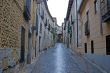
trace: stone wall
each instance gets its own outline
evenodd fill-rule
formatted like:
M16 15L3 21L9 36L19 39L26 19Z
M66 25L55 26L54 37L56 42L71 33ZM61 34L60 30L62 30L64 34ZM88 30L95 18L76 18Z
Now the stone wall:
M101 22L100 7L100 1L98 1L98 6L99 4L97 13L95 13L94 4L94 0L90 0L92 1L88 1L86 5L85 3L85 7L82 7L83 9L81 13L82 28L82 40L83 50L84 48L83 53L85 49L84 43L87 43L87 49L88 51L86 52L91 53L91 41L94 41L94 53L97 54L101 54L106 55L106 36L109 35L110 35L110 26L109 25L110 23L103 23ZM86 16L87 18L86 13L89 9L89 17L90 31L90 36L89 37L85 36L85 25L84 25L87 19L86 20ZM101 33L101 23L102 25L102 29L103 33Z
M23 17L24 1L24 0L0 0L0 58L1 56L0 60L4 63L1 64L5 64L3 66L4 69L8 68L6 67L10 65L8 64L12 62L13 59L13 64L15 63L16 65L18 60L19 62L20 57L21 43L20 45L21 39L21 26L24 27L25 31L25 39L28 39L28 25L25 21ZM25 45L25 49L29 48L28 47L28 40L24 41L26 42Z

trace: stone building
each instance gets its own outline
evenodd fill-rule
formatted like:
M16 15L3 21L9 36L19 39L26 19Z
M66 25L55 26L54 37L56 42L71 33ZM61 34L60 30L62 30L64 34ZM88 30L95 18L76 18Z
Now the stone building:
M65 25L66 24L62 23L62 30L63 42L65 45Z
M38 10L37 9L38 13L37 11L38 21L38 35L37 40L38 38L37 48L39 48L39 51L43 51L44 49L48 48L54 44L53 37L54 26L54 22L53 18L50 13L48 8L47 1L48 0L43 0L41 3L37 4Z
M56 28L57 26L57 32L56 30L57 36L57 42L63 43L61 42L63 42L63 35L62 26L57 25Z
M30 60L29 63L31 63L31 61L34 61L34 58L35 60L38 55L39 54L37 46L37 42L38 42L37 38L38 34L37 36L38 31L37 24L38 26L37 13L37 7L38 1L36 0L31 0L31 5L30 14L30 18L29 22L30 26L29 27L29 37L30 35L29 40L29 44L28 42L29 46L29 48L28 57L29 55L28 60Z
M20 1L16 0L0 0L0 63L2 70L4 70L8 68L8 67L12 67L15 66L20 63L31 63L31 59L36 56L36 51L37 53L36 46L37 46L36 43L37 39L36 41L36 26L37 20L36 22L37 4L37 0L18 0ZM34 53L35 51L34 56L31 51L32 51L35 50Z
M66 29L65 18L63 24L62 22L62 26L63 38L63 43L66 44L67 44L66 41L66 36L67 32L66 34Z
M3 70L8 68L9 66L13 66L19 63L19 62L23 62L26 61L26 56L28 49L28 28L29 24L27 20L29 19L25 20L25 19L23 15L24 11L24 0L16 1L18 0L0 0L0 62L1 62L0 64L4 64L2 65ZM28 14L27 17L28 18L29 18Z
M64 37L66 44L67 42L67 47L71 48L77 51L80 50L81 46L81 25L79 16L78 11L80 4L81 0L76 1L78 0L69 0L67 12L66 17L64 20L64 29L63 29L65 33L64 32Z
M68 25L65 23L67 23L66 18L64 18L64 22L62 26L63 28L62 27L63 37L63 43L67 46L68 44L67 41L68 43L67 39L68 35L66 34L68 34L67 29L68 31Z
M57 26L57 18L55 17L53 17L54 23L54 27L53 25L54 30L53 31L53 36L54 46L57 41L57 29L58 31Z
M109 23L110 25L110 19L109 21L110 17L110 1L108 0L83 0L80 7L79 11L82 24L81 23L82 31L82 43L83 47L82 45L83 51L81 52L86 53L97 54L110 55L110 45L109 47L110 41L110 28Z

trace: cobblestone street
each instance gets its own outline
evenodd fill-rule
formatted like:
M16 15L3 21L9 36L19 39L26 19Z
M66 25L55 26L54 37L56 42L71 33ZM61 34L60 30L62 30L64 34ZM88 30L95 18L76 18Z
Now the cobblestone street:
M35 65L31 73L101 73L98 69L93 66L86 61L75 53L71 53L69 49L65 48L63 44L59 43L61 44L56 44L54 48L49 49L43 53L41 55Z

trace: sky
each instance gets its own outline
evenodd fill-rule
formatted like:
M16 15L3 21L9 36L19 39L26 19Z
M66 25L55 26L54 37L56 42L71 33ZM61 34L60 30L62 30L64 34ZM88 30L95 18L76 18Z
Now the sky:
M60 27L62 24L63 21L64 23L64 19L66 16L68 5L68 1L70 0L50 0L46 1L48 2L48 7L50 12L52 16L52 17L56 17L57 19L57 23Z

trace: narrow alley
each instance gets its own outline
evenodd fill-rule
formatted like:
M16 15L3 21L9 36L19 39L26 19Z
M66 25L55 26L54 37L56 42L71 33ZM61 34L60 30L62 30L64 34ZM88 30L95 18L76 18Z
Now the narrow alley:
M110 73L110 0L0 0L0 73Z
M38 59L31 73L101 73L99 70L90 64L85 60L81 57L76 54L77 53L73 53L69 50L71 49L66 48L62 43L58 43L54 46L56 47L50 48L48 50L41 54L41 55Z

